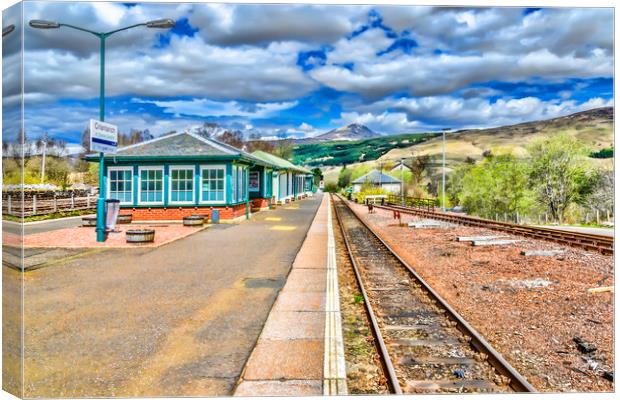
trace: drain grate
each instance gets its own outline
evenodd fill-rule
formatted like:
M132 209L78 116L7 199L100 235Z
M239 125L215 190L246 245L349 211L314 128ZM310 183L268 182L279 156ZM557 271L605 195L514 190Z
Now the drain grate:
M245 288L272 288L279 289L284 286L285 280L282 278L277 279L269 278L247 278L243 280Z

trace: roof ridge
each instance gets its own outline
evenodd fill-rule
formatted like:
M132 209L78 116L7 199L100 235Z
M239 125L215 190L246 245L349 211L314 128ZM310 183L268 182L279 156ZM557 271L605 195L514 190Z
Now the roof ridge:
M155 142L161 140L172 137L182 134L187 132L176 132L172 134L165 134L155 138L145 141L122 147L118 149L117 148L117 153L121 151L125 151L125 150L137 147Z

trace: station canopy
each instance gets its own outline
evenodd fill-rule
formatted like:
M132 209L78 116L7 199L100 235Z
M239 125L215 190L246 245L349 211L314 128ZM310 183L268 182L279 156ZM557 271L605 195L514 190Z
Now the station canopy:
M313 174L310 170L301 166L296 165L285 159L281 158L269 153L259 150L252 153L252 155L268 163L275 165L277 169L294 171L306 174Z

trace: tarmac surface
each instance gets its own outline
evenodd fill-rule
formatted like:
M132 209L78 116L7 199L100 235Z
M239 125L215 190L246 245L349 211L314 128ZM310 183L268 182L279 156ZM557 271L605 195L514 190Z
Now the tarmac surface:
M24 274L25 284L24 322L25 326L25 397L199 396L223 396L231 394L264 325L279 290L283 286L322 197L318 195L275 210L256 213L250 221L235 225L219 225L156 249L126 249L98 250L56 259ZM3 303L9 308L18 307L19 296L10 296L15 290L5 286ZM4 358L6 371L18 369L18 352ZM19 272L4 265L5 284L18 281ZM17 334L4 337L9 348L18 348L19 338Z

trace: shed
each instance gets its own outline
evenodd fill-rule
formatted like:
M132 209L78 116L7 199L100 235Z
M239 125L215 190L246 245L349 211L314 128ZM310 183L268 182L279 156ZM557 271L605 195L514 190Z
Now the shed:
M391 193L400 193L401 189L402 182L394 177L387 175L375 169L365 175L357 179L352 182L352 188L354 193L360 192L362 187L365 183L369 183L376 187L380 187L384 190Z

